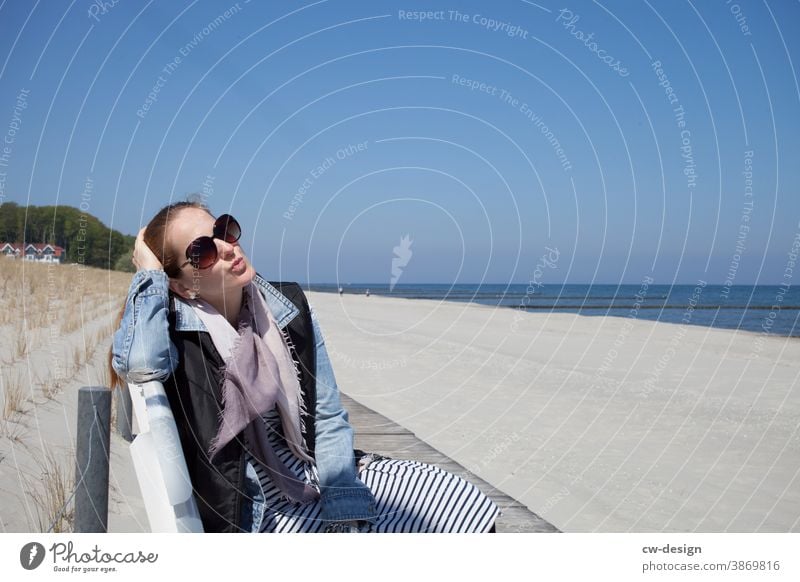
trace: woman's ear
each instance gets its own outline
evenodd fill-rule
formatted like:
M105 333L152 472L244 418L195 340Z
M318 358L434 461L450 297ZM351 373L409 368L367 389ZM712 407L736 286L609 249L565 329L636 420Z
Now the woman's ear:
M173 278L168 279L169 284L169 288L176 294L185 299L191 299L192 290L184 285L183 283L178 280Z

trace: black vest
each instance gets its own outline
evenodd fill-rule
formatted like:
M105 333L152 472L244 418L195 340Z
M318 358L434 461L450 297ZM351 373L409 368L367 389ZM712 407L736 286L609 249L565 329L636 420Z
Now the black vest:
M243 433L217 452L212 463L207 454L211 440L217 434L222 406L221 392L224 363L216 349L208 332L190 331L176 331L175 297L170 293L169 327L171 340L178 350L179 363L173 374L164 383L180 436L202 522L206 532L242 532L239 526L243 500L243 488L246 464ZM297 283L269 282L299 309L299 313L286 326L292 345L290 351L301 372L300 382L303 390L306 410L303 437L312 456L315 456L316 357L313 325L307 300L301 287Z

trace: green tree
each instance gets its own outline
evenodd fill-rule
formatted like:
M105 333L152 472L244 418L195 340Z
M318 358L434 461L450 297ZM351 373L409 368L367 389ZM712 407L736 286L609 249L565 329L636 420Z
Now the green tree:
M111 269L121 266L126 262L120 258L133 249L135 237L123 234L107 227L95 217L76 208L68 206L28 206L22 207L12 202L6 202L0 208L0 239L10 242L47 243L63 247L66 252L65 262L79 262L89 266Z
M119 256L114 266L114 270L126 272L135 272L136 268L132 261L132 249L129 249Z

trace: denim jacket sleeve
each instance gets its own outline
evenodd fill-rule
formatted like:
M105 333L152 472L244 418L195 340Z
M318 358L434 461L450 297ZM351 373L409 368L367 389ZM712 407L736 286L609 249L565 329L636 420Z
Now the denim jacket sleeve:
M313 324L316 346L316 389L317 393L315 457L319 477L322 507L322 518L330 521L363 520L374 522L376 517L376 501L369 487L357 477L353 448L353 429L349 422L348 414L341 404L339 392L316 314L311 307L311 316Z
M178 365L178 353L169 336L168 319L169 300L168 295L168 281L166 273L161 270L143 270L135 273L128 291L124 312L120 325L113 337L112 352L112 366L119 375L127 381L133 383L140 383L156 380L166 380Z

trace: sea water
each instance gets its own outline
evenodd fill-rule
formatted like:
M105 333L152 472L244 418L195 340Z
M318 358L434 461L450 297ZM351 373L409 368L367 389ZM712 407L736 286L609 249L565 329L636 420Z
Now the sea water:
M542 313L575 313L586 316L613 316L626 317L638 306L637 318L728 329L737 329L780 336L800 337L800 289L790 286L766 285L647 285L645 289L639 284L547 285L531 287L525 284L398 284L391 287L386 284L312 284L304 286L309 291L337 292L340 286L345 294L364 295L368 288L370 294L404 298L470 302Z

